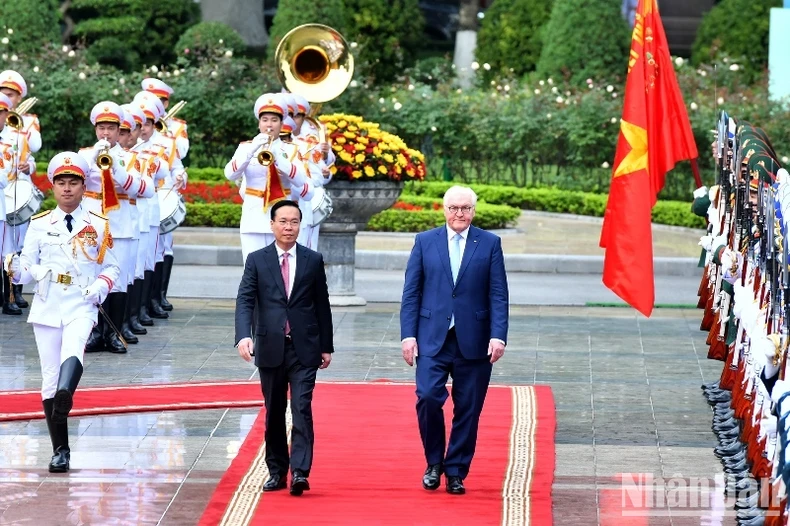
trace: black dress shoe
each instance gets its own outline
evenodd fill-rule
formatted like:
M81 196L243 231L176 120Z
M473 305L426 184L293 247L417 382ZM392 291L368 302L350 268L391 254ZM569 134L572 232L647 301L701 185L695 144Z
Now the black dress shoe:
M59 447L52 458L48 468L50 473L64 473L69 471L70 453L70 449L63 447Z
M277 474L274 474L269 477L269 479L263 484L262 491L267 492L281 490L287 488L287 482L285 478Z
M460 495L465 494L465 489L462 478L457 476L448 476L446 484L446 491L451 494Z
M292 476L290 490L290 494L294 496L301 496L304 491L308 491L310 489L309 484L307 479L304 475L300 470L294 470Z
M436 490L440 485L440 480L443 470L441 464L435 464L433 465L429 465L426 470L422 482L423 488L427 490Z
M706 383L701 385L701 389L705 390L709 389L718 388L719 386L719 381L713 381L715 382Z

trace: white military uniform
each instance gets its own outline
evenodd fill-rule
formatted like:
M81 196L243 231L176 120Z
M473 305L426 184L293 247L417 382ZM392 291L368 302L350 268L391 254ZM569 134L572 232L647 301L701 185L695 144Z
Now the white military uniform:
M130 199L135 199L141 188L140 175L131 167L126 166L127 153L118 143L108 150L113 159L113 165L111 169L113 182L112 186L104 183L101 170L95 162L97 152L95 146L81 149L79 153L89 163L90 171L85 181L86 189L82 205L88 210L108 217L113 229L113 235L115 242L115 253L121 266L121 275L114 285L113 292L125 292L131 273L133 277L136 258L134 250L135 227ZM105 198L108 200L109 210L104 207L103 202ZM112 200L118 201L113 205Z
M13 145L6 142L4 138L0 135L0 192L3 192L9 183L9 177L14 173L15 155ZM9 254L16 252L16 247L12 232L12 228L7 225L6 217L7 211L6 211L4 194L0 194L0 227L2 231L0 238L0 256L4 257ZM6 96L0 93L0 108L2 108L4 103L3 99L9 100Z
M113 251L113 240L108 219L81 206L70 213L72 228L69 232L66 212L59 208L35 216L31 223L26 244L19 259L19 271L13 277L14 283L23 284L37 281L28 320L33 326L41 362L42 376L42 400L55 396L60 365L72 356L82 360L85 343L92 328L97 320L97 306L86 297L86 292L93 290L96 295L93 299L100 301L108 294L120 276L120 268ZM48 171L51 179L58 174L57 167L67 161L84 174L89 166L77 153L64 152L53 158Z
M270 207L276 202L282 199L289 199L293 194L309 198L313 191L313 185L298 155L298 150L295 145L284 143L278 138L273 140L268 147L274 159L270 166L263 166L258 162L257 155L261 149L265 136L260 133L255 140L240 143L232 158L227 164L224 171L226 178L231 181L237 181L243 178L241 191L244 200L240 227L241 246L244 262L249 253L265 247L274 241L271 225ZM287 105L278 94L264 94L255 101L254 114L257 120L263 113L272 113L280 116L287 115Z
M164 134L174 139L176 144L176 148L180 159L184 159L188 155L189 144L186 121L172 117L166 123L166 130ZM141 88L145 91L152 94L161 99L165 99L169 101L174 91L171 87L161 80L156 78L145 78L141 83ZM165 113L160 116L164 117Z

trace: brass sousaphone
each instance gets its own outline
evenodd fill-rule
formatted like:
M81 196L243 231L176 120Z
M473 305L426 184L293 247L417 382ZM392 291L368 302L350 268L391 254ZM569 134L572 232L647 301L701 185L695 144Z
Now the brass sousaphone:
M311 105L310 115L305 117L320 131L324 129L316 118L322 103L333 100L345 91L352 79L354 67L353 55L349 51L349 45L341 34L331 27L320 24L303 24L288 32L279 43L275 55L275 62L278 76L282 84L289 92L302 95Z
M349 51L349 45L341 34L331 27L320 24L304 24L289 31L279 43L275 53L275 62L278 76L283 86L290 92L303 96L311 105L310 114L304 117L318 130L320 143L327 142L326 132L322 123L316 118L323 103L333 100L344 92L352 80L354 68L354 57ZM313 211L313 226L318 226L333 212L332 199L323 187L316 187L311 203Z

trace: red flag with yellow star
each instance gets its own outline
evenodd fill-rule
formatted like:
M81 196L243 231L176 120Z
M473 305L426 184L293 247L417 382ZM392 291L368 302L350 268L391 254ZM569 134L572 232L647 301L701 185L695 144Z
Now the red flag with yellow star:
M624 104L609 196L604 219L600 244L605 250L603 281L608 288L648 318L654 306L654 285L651 224L651 211L664 184L666 174L678 161L697 158L698 154L687 113L676 78L656 0L640 0L636 11L624 98Z

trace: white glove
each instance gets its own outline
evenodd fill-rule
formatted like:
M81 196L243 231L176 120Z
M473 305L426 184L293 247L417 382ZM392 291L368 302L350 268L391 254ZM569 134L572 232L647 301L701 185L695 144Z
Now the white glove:
M726 248L722 251L721 258L722 266L725 270L729 271L736 264L737 258L734 252L728 248Z
M698 188L693 192L693 196L694 198L698 198L702 197L708 193L708 188L704 186Z
M103 149L110 149L110 142L105 139L100 139L94 146L94 163Z
M263 133L259 133L252 141L252 147L248 153L247 156L248 161L255 157L260 150L263 145L269 142L270 139L268 135Z
M713 240L713 236L709 235L705 235L700 238L698 245L709 251L713 248L711 245Z
M18 255L14 254L11 258L6 260L5 271L10 275L14 276L18 276L21 270L21 266L20 259Z
M98 279L83 291L83 297L86 302L92 305L101 304L104 300L109 292L107 283L103 279Z

